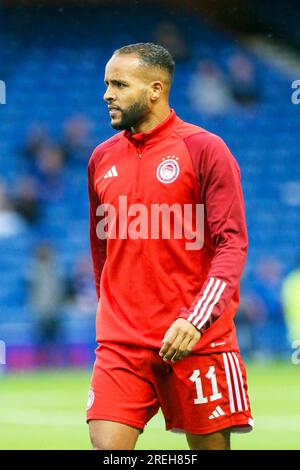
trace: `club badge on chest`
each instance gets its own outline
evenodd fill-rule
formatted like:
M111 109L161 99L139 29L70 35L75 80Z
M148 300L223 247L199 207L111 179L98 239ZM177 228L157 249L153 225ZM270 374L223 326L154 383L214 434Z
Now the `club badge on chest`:
M174 156L169 156L164 158L163 158L160 164L158 165L156 174L159 181L163 183L168 184L174 182L177 178L180 172L180 168L178 162L179 158Z

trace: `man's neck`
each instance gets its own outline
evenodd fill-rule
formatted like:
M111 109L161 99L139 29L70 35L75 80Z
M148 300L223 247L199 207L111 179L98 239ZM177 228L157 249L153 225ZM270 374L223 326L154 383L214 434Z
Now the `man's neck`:
M138 123L133 127L131 127L131 131L133 135L135 134L147 132L153 129L167 119L170 114L170 110L169 106L164 108L164 109L160 111L155 113L151 113L151 114L147 119L142 122Z

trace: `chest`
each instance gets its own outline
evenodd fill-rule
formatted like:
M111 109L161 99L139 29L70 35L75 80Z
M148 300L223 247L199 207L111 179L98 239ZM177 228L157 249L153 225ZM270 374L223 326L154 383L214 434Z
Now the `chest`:
M95 176L95 188L102 204L116 204L120 196L125 196L130 204L137 203L142 203L146 205L166 203L170 205L176 203L182 204L200 202L200 186L188 151L184 145L166 142L160 144L159 148L155 146L136 147L131 144L120 146L112 151L105 154L97 168Z

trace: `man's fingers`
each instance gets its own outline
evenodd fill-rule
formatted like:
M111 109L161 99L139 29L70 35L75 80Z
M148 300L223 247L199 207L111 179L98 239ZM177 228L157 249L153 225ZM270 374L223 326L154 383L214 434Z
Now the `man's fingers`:
M166 334L163 340L163 344L160 350L159 354L160 356L164 356L167 352L171 346L176 337L176 333L177 334L174 330L172 331L169 330Z
M184 343L186 336L185 334L180 332L175 339L176 340L172 343L172 347L176 350L178 350L180 346Z
M179 332L177 335L177 333L172 335L174 339L173 340L171 344L170 337L168 337L168 342L164 344L160 354L163 358L165 360L170 360L176 352L183 339L183 334Z
M196 337L197 338L192 338L188 345L187 346L185 352L183 353L183 357L186 357L191 354L192 351L197 343L199 339Z
M164 338L162 342L163 343L159 354L165 360L172 360L172 362L176 362L183 357L189 355L201 336L200 332L197 331L195 327L185 322L177 327L171 327L166 333Z
M185 337L182 342L179 346L178 350L175 353L171 360L174 363L190 354L192 347L190 350L188 349L190 344L191 344L192 340L190 337Z
M172 343L177 335L177 329L173 328L170 328L165 334L164 339L163 337L162 343L163 343L167 342Z
M184 352L179 350L177 350L171 359L171 362L174 363L175 363L184 357Z
M179 332L179 333L174 342L170 346L164 355L164 360L168 360L172 359L172 362L176 362L178 360L183 357L183 353L184 353L187 347L192 340L191 336L186 334L185 332Z
M167 342L165 342L161 348L159 354L161 357L165 355L171 345L171 343Z
M173 344L167 343L166 343L165 347L161 350L162 354L160 355L162 356L164 360L170 360L175 353L176 353L176 349Z
M198 335L194 335L196 336L193 336L188 346L189 349L190 347L190 353L192 350L199 340L199 336Z
M195 346L199 340L199 335L197 334L191 337L189 336L185 337L185 338L171 359L173 363L174 363L181 359L190 355Z

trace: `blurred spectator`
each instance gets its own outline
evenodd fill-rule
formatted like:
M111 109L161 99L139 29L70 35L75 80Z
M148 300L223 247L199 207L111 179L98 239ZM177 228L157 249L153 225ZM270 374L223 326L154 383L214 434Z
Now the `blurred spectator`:
M233 97L236 102L240 105L248 106L256 103L259 97L259 88L258 81L253 63L243 54L240 51L231 57L229 64L229 81Z
M266 307L261 298L245 286L241 286L239 310L236 315L235 320L238 336L240 349L244 355L251 356L256 351L260 350L260 335L256 333L263 330L267 316Z
M63 168L64 168L63 154L62 150L59 146L52 144L53 145L46 146L41 149L37 155L36 168L36 176L39 182L39 191L41 198L47 201L56 201L62 197L64 190Z
M26 229L26 225L23 220L15 210L12 202L7 193L7 187L4 181L0 181L0 238L4 238L13 236L18 234L22 232Z
M29 300L34 313L36 329L36 342L38 362L38 366L55 365L57 353L56 348L61 332L60 310L62 305L65 290L64 283L59 275L53 252L48 244L42 242L37 248L33 262L27 277L28 282Z
M73 276L69 279L68 284L68 296L71 301L76 303L76 309L85 314L94 314L97 304L95 293L94 282L94 277L89 255L87 254L83 254L78 258L76 262Z
M284 279L282 291L282 296L284 308L285 318L288 326L289 336L290 341L300 340L300 265L294 270Z
M286 326L283 313L283 307L280 294L282 281L281 265L277 259L273 257L266 257L259 263L255 272L255 277L249 284L249 291L252 296L252 308L260 312L258 317L263 320L253 324L255 339L256 343L254 348L264 356L279 355L284 354L287 350L287 335Z
M71 161L81 163L85 165L90 155L91 151L90 131L91 125L90 121L83 115L76 115L67 120L64 126L64 129L62 143L61 145L64 159L67 162Z
M38 154L44 146L51 144L51 140L49 136L48 131L42 126L38 124L33 124L29 129L26 138L25 144L22 152L25 158L29 164L31 169L35 166L35 162Z
M155 42L163 46L170 52L174 59L177 63L188 59L190 54L188 48L187 44L183 36L175 24L169 21L161 21L156 27L154 33L154 42Z
M225 113L231 104L230 90L222 72L214 62L208 59L199 62L196 72L193 76L189 84L188 93L191 104L198 112L213 115L217 115Z
M34 224L39 221L40 212L38 192L38 188L36 180L30 176L24 176L21 180L17 186L17 194L14 199L14 206L17 212L30 224Z

